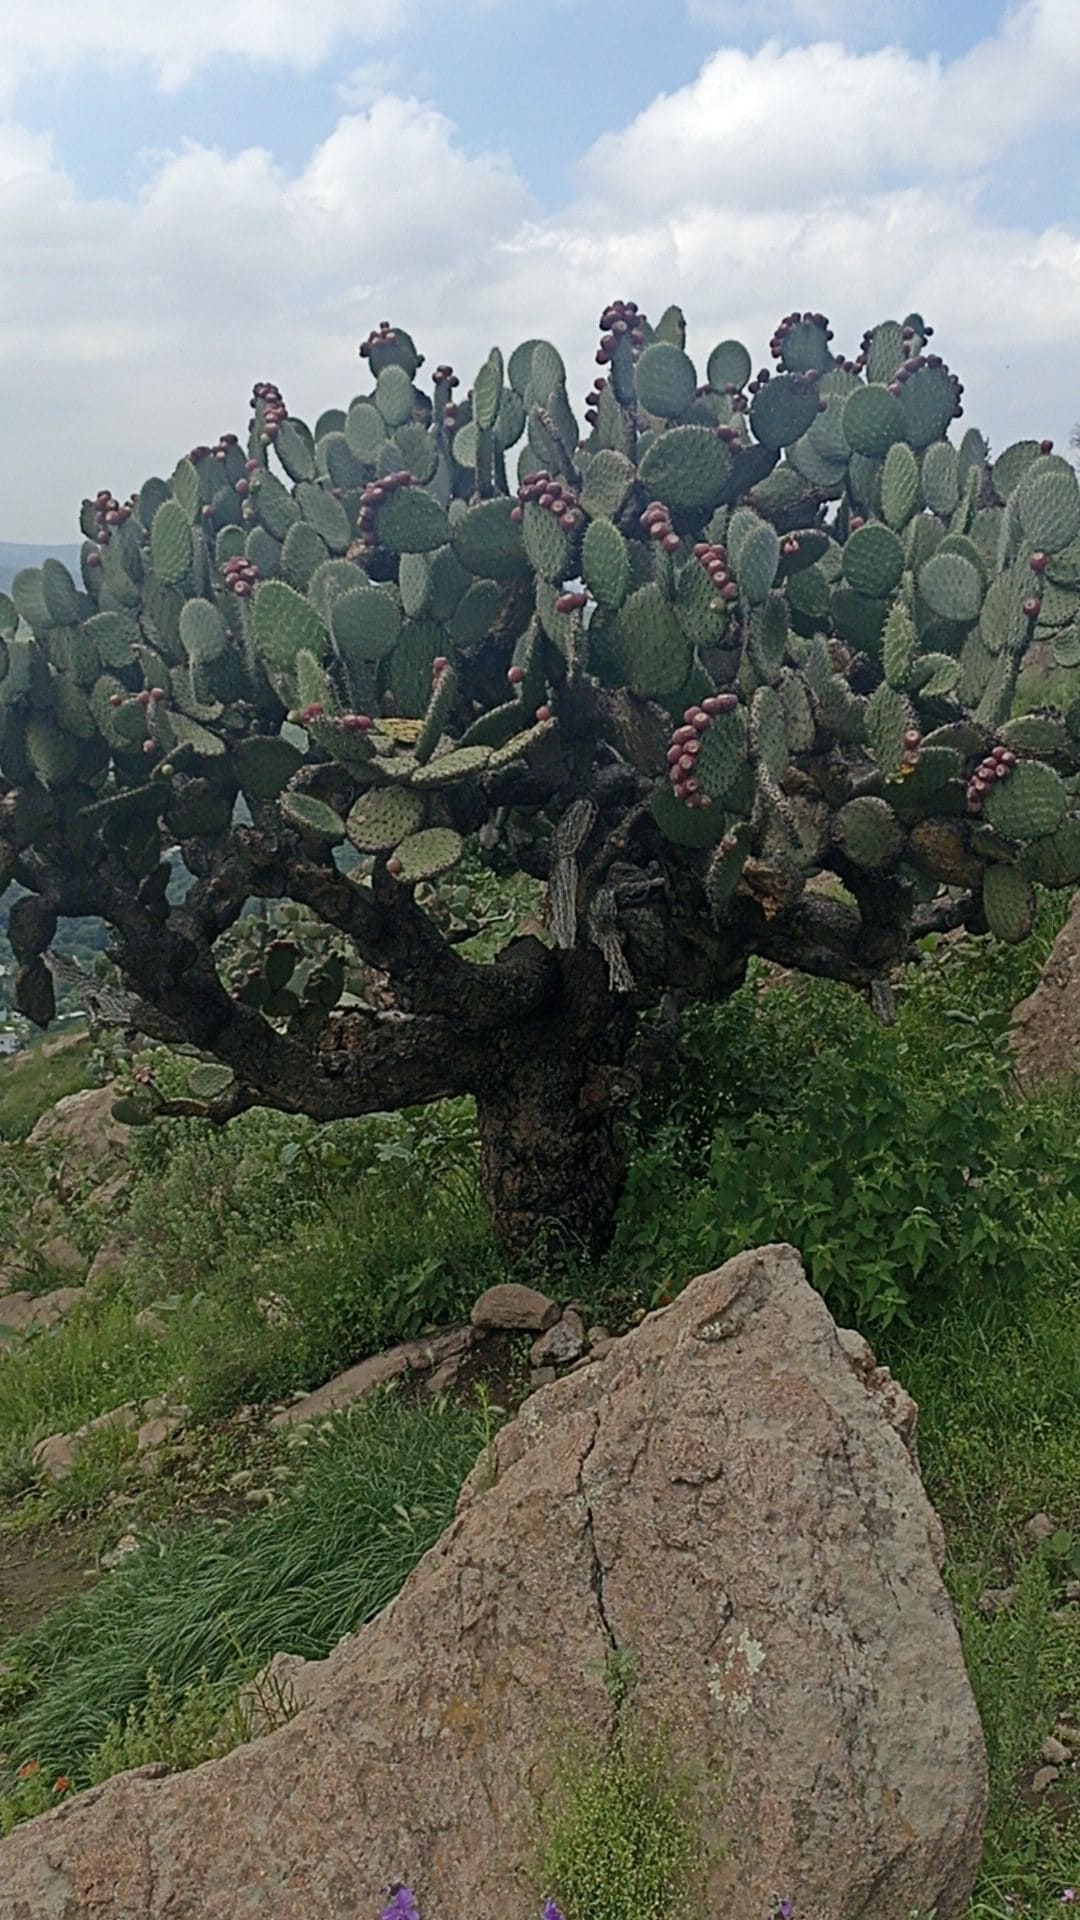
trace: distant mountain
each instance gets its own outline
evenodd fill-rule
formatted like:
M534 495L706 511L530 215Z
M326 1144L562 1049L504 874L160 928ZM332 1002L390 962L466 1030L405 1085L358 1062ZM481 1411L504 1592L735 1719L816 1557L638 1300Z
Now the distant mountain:
M80 561L81 547L77 545L34 545L4 542L0 541L0 591L9 591L14 575L26 567L39 567L46 558L55 557L63 561L72 573L78 583L80 575Z

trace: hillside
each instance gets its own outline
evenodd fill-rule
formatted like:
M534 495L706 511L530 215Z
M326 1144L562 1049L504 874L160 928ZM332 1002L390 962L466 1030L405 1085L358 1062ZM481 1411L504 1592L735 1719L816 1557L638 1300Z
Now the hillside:
M51 546L14 543L0 541L0 591L10 591L11 583L15 575L24 568L40 566L47 557L53 556L61 560L78 577L81 547L76 544Z

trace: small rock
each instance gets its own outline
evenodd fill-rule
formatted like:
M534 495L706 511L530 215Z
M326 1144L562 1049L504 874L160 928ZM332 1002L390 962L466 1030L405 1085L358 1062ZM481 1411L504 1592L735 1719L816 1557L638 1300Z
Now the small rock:
M258 1298L256 1302L257 1310L270 1327L283 1331L293 1324L295 1317L293 1309L289 1301L280 1292L271 1292Z
M137 1406L132 1402L122 1404L95 1417L78 1430L75 1437L81 1439L92 1433L111 1429L134 1430L139 1426L139 1415Z
M121 1273L133 1256L133 1249L119 1239L114 1238L105 1242L95 1253L86 1275L86 1288L92 1291L104 1291L109 1283Z
M131 1555L139 1550L141 1543L134 1534L128 1533L122 1537L111 1550L103 1554L101 1558L101 1566L110 1571Z
M1046 1512L1040 1512L1031 1517L1024 1527L1024 1532L1029 1541L1034 1545L1040 1544L1051 1537L1057 1529L1056 1524Z
M1040 1759L1048 1765L1058 1767L1069 1764L1071 1758L1071 1753L1069 1747L1055 1737L1048 1737L1040 1750Z
M249 1487L244 1494L244 1498L247 1504L253 1507L266 1507L273 1503L275 1496L274 1490L269 1487Z
M1080 1729L1074 1728L1067 1723L1061 1722L1055 1728L1056 1737L1068 1747L1074 1751L1080 1750Z
M0 1298L0 1336L17 1336L56 1324L67 1316L84 1297L84 1288L65 1286L40 1295L25 1291L9 1293Z
M1019 1589L1015 1584L1002 1588L986 1588L977 1600L978 1609L985 1615L989 1616L1006 1609L1015 1602Z
M588 1328L586 1334L587 1344L590 1350L605 1350L612 1342L612 1337L609 1330L600 1324Z
M486 1290L473 1305L470 1317L473 1326L483 1329L543 1333L558 1320L560 1310L556 1304L536 1289L515 1283L501 1283Z
M134 1316L134 1325L137 1330L150 1335L155 1338L165 1338L169 1331L168 1323L164 1316L151 1305L141 1309Z
M530 1372L530 1391L534 1392L556 1381L558 1376L555 1366L546 1365L532 1368Z
M66 1480L73 1470L78 1449L77 1443L73 1436L56 1434L47 1437L36 1444L31 1455L33 1464L38 1471L56 1483Z
M182 1426L182 1420L177 1414L156 1416L144 1422L138 1429L136 1445L139 1453L143 1453L161 1446Z
M312 1393L303 1395L274 1414L268 1424L275 1429L324 1416L354 1404L378 1387L406 1373L409 1369L408 1356L403 1348L396 1348L387 1353L376 1355L359 1363Z
M1031 1789L1034 1794L1041 1794L1045 1791L1060 1778L1060 1769L1052 1765L1045 1765L1036 1772L1031 1783Z
M532 1344L530 1359L535 1368L549 1365L566 1366L581 1357L585 1349L585 1331L580 1315L568 1308L560 1320Z
M66 1276L70 1279L82 1278L87 1266L86 1259L64 1235L57 1234L45 1242L41 1249L41 1260L50 1271Z

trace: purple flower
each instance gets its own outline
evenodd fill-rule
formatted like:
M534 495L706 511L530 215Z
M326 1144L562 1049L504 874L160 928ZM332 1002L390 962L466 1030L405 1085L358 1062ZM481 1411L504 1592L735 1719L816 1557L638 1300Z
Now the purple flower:
M542 1913L542 1920L563 1920L562 1912L556 1902L549 1897L545 1902Z
M794 1920L795 1909L793 1900L786 1897L782 1898L778 1895L774 1895L775 1906L772 1920Z
M1061 1904L1070 1904L1075 1902L1076 1898L1076 1890L1070 1887L1063 1890L1061 1897Z
M420 1920L414 1897L408 1886L404 1884L399 1884L392 1889L390 1898L380 1917L380 1920Z

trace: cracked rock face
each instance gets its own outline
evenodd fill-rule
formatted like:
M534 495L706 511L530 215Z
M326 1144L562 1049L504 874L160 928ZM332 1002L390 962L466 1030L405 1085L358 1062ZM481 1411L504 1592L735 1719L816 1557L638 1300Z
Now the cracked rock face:
M537 1903L520 1870L535 1840L534 1805L560 1737L610 1735L612 1704L601 1674L613 1647L636 1655L636 1705L646 1728L666 1726L675 1754L697 1778L708 1865L701 1911L764 1914L778 1888L803 1912L847 1920L936 1908L940 1920L961 1915L977 1870L987 1789L982 1738L940 1569L941 1534L913 1463L911 1401L860 1348L844 1343L790 1248L770 1246L700 1278L595 1363L545 1389L499 1436L464 1488L455 1521L380 1617L293 1677L302 1710L289 1724L192 1773L163 1779L144 1769L77 1797L0 1843L0 1920L334 1920L374 1914L388 1885L407 1876L425 1915L516 1920Z

